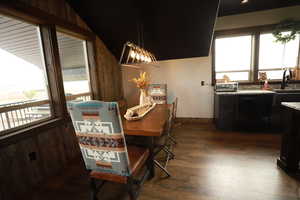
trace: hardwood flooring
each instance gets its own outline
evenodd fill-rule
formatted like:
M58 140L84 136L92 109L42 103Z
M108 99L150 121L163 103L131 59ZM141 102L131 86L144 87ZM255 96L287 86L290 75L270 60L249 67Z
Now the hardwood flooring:
M153 180L146 182L142 189L139 200L300 200L300 185L298 181L288 176L276 166L276 159L279 154L280 140L280 135L273 134L259 133L221 132L216 130L210 125L183 125L173 130L179 144L174 149L176 156L175 160L170 161L168 168L173 177L168 178L163 178L163 174L158 170L156 176ZM50 178L47 183L43 184L30 195L32 200L89 200L87 176L85 173L83 163L77 161L72 164L59 175L55 177ZM105 185L99 196L99 200L118 200L129 199L125 192L125 187L120 184L110 183Z

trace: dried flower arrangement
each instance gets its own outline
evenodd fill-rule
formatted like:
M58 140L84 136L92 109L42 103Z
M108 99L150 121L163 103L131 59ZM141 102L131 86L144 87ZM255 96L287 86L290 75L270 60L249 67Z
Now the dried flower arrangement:
M147 73L148 72L141 72L139 77L137 78L133 78L131 81L135 83L137 87L137 88L142 89L146 89L148 87L149 83L149 77Z

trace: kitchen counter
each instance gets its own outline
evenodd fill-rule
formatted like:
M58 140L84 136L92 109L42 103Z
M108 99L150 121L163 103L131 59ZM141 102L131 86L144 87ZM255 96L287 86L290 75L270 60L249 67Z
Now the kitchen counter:
M286 107L294 109L298 111L300 111L300 102L282 102L281 104Z
M269 94L275 94L275 92L274 91L262 90L239 90L235 92L216 92L217 95L254 95Z
M284 131L282 135L281 144L280 156L277 161L277 165L289 174L299 174L300 170L299 164L300 162L300 131L299 133L300 127L299 123L300 119L300 102L282 102L282 118L281 122L284 126Z

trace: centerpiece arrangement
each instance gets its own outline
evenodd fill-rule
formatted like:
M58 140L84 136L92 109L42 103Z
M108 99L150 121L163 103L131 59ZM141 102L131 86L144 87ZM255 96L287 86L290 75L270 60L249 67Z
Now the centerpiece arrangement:
M126 119L131 121L134 120L138 120L142 118L155 107L156 104L153 104L152 100L150 96L148 96L147 92L149 84L149 77L146 72L142 72L138 78L133 78L131 81L135 83L138 89L139 87L140 91L140 94L139 105L131 108L129 108L124 116Z
M149 77L147 73L145 72L141 72L139 77L137 78L133 78L131 81L135 83L138 89L139 87L140 91L140 97L139 104L142 105L147 104L151 104L151 99L148 95L147 91L149 84Z

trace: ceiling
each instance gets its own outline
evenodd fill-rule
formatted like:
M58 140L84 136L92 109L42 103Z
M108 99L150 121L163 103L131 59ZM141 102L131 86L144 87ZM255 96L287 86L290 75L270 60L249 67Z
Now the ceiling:
M67 0L70 4L92 29L104 42L117 59L119 58L122 50L123 44L127 41L133 42L154 53L159 60L187 58L195 57L208 56L211 44L212 36L217 13L221 16L282 7L300 4L300 0L251 0L246 4L241 5L241 0L222 0L219 7L220 0L211 0L207 1L193 0L184 1L174 0L155 0L142 2L137 0L112 0L108 1L90 0Z
M130 41L139 44L154 53L159 60L183 58L203 56L207 56L211 45L212 36L219 0L212 0L202 3L198 0L181 1L171 0L155 0L142 2L135 0L128 0L124 1L116 0L105 1L93 0L69 0L70 4L92 29L96 33L97 33L115 56L119 59L123 45L126 41Z
M241 5L241 0L221 0L221 2L219 10L219 16L223 16L237 14L249 12L264 10L277 8L290 6L299 5L300 5L300 0L248 0L248 3L242 4Z

